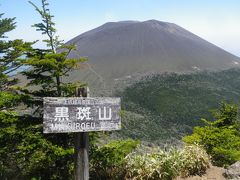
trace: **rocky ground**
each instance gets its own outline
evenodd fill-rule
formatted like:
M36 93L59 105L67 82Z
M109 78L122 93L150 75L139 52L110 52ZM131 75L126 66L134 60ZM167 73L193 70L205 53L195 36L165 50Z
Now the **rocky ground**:
M225 171L224 169L219 167L213 166L211 166L207 171L205 175L201 176L194 176L186 178L183 178L179 177L175 179L177 180L223 180L227 179L223 176L223 174Z
M223 180L227 179L232 180L240 180L240 161L238 161L230 166L226 169L220 167L212 166L207 170L206 174L205 174L202 176L194 176L186 178L179 177L175 179L178 180Z

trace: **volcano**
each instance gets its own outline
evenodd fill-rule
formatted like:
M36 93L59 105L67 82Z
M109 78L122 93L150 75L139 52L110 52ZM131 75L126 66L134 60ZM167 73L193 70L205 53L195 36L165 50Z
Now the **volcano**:
M239 57L233 55L211 43L205 40L177 25L176 24L154 20L143 21L145 22L133 21L110 22L80 35L67 42L67 44L76 44L76 51L72 51L69 56L74 58L83 57L83 56L88 58L87 64L87 69L74 71L70 76L71 80L81 80L90 82L90 84L108 84L123 78L130 78L136 75L143 75L151 73L176 72L182 73L206 70L212 71L226 69L240 66L240 61Z

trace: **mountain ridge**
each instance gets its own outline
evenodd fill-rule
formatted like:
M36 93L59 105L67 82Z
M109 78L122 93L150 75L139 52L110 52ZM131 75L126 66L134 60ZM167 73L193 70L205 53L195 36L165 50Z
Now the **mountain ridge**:
M82 34L67 42L67 44L75 44L77 48L75 52L71 52L69 56L74 58L83 56L88 57L87 66L88 68L78 71L74 71L70 76L71 80L80 80L90 82L90 86L99 86L99 83L103 82L107 84L114 84L116 79L120 79L124 77L128 77L134 74L162 73L167 72L191 72L205 70L221 70L240 66L240 61L239 57L235 56L211 43L173 23L165 22L154 20L150 20L146 21L130 21L110 22Z

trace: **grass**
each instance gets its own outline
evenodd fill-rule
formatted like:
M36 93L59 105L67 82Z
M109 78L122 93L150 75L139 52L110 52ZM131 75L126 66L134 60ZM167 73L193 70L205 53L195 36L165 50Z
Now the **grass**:
M147 153L140 153L136 152L129 154L126 158L126 166L127 168L126 179L141 180L156 180L154 179L170 180L180 175L180 176L185 177L193 175L201 175L205 173L207 169L210 165L210 158L202 147L195 145L190 146L185 146L182 150L172 149L168 151L163 151L159 149L156 149L151 152Z

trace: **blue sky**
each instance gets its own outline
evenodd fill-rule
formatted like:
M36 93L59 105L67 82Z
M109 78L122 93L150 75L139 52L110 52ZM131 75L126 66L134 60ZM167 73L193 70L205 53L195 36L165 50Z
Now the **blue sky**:
M107 22L111 21L134 20L142 21L152 19L175 23L216 45L236 55L240 56L240 0L49 0L51 12L55 17L54 19L60 38L66 41L86 31L90 30ZM5 17L16 17L17 25L17 29L7 35L12 39L17 38L24 39L28 41L32 41L40 38L42 36L32 28L31 25L40 21L40 18L33 8L28 2L27 0L0 0L0 11L5 13ZM40 4L40 0L31 0L36 4Z

